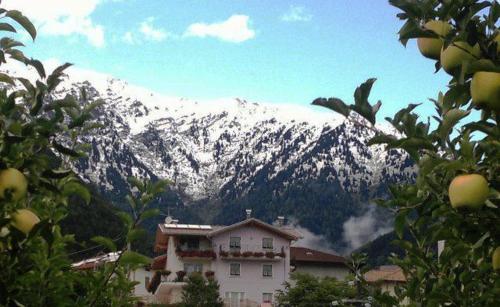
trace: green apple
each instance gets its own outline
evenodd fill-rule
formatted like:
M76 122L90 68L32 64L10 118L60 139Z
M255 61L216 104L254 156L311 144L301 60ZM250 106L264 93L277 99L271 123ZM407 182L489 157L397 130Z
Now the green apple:
M453 179L449 187L449 198L453 208L458 208L465 207L473 209L482 207L487 199L489 194L488 182L484 177L478 174L459 175Z
M36 214L31 211L27 209L21 209L16 211L16 212L12 214L12 225L23 233L28 234L36 224L40 222L40 220Z
M422 55L426 57L431 59L438 60L440 57L441 50L443 46L443 38L436 38L422 37L417 39L417 45ZM451 25L446 22L438 20L431 20L424 25L424 28L433 32L440 36L446 36L451 30Z
M500 270L500 246L498 247L497 247L493 253L492 258L492 265L494 270Z
M441 53L440 58L441 65L446 72L450 74L455 74L456 70L460 68L463 63L479 59L480 55L480 48L478 44L471 46L467 43L462 41L457 41L449 45L446 49L442 49Z
M486 72L482 71L480 72L476 72L473 76L470 87L472 99L473 104L479 107L484 106L492 110L500 111L500 73L496 72Z
M11 190L12 200L16 201L21 199L25 196L27 189L28 183L23 173L14 168L9 168L0 171L0 199L4 199L6 196L6 190Z

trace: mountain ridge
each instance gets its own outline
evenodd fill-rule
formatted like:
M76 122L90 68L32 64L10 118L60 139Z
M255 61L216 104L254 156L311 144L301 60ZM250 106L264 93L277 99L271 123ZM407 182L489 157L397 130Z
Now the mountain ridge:
M319 235L325 235L333 247L344 249L350 247L345 235L344 225L351 217L361 216L369 210L367 205L372 197L385 196L387 183L413 180L414 168L409 157L396 150L387 151L381 146L366 146L367 140L374 135L372 131L340 117L332 112L321 112L294 105L271 105L249 102L242 99L224 99L200 102L183 98L167 97L107 76L70 68L68 79L61 84L55 96L61 98L70 93L79 97L83 88L89 101L101 99L106 102L93 111L94 118L103 128L82 135L81 140L91 146L87 157L73 164L74 171L85 181L97 187L100 193L120 207L129 188L127 181L128 176L169 179L174 182L168 204L165 197L155 204L165 212L167 206L176 209L177 214L187 214L188 218L206 222L229 223L239 219L245 207L251 207L258 217L270 222L279 214L285 214L296 223ZM205 203L213 212L201 217L195 208L201 208ZM381 221L375 227L387 227L389 218ZM379 129L388 130L385 125ZM154 222L149 229L154 230Z

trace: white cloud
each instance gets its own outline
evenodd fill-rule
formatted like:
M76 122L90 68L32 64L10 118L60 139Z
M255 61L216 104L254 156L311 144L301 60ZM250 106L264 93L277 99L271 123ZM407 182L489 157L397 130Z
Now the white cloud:
M139 29L146 39L159 42L160 41L162 41L167 38L168 33L163 29L154 27L153 25L154 17L150 17L141 23L140 28L141 29Z
M185 36L203 37L214 37L224 41L239 43L251 39L255 37L255 31L249 27L249 16L243 15L233 15L227 19L227 20L210 24L204 23L195 23L190 25L184 33Z
M130 31L129 31L125 33L122 38L123 41L128 44L132 44L131 45L136 43L136 40L132 32Z
M381 225L380 219L378 218L374 207L370 207L368 211L362 215L357 217L350 217L343 225L343 231L344 229L343 238L348 245L345 251L351 251L360 247L364 244L392 230L392 226L388 225L391 221L386 219Z
M5 0L1 2L5 8L20 10L33 21L39 32L43 34L68 36L74 34L79 34L85 36L91 45L97 47L102 47L105 45L104 28L100 25L94 23L90 16L101 1L97 0L46 0L42 1L38 0Z
M308 13L304 7L300 6L291 5L286 13L281 16L281 20L287 22L308 21L312 20L312 15Z
M161 42L168 38L172 38L176 37L175 35L166 31L165 29L154 26L153 23L155 19L154 17L149 17L140 23L138 31L134 32L132 31L128 31L124 33L121 39L124 42L131 45L138 43L145 40L157 42Z

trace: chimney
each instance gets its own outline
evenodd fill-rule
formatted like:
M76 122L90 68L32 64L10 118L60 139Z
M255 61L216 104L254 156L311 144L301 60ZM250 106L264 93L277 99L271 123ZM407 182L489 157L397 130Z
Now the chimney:
M280 227L284 226L284 222L285 218L284 216L278 216L277 219L277 225Z
M252 209L248 209L244 210L246 211L246 219L250 219L251 217Z

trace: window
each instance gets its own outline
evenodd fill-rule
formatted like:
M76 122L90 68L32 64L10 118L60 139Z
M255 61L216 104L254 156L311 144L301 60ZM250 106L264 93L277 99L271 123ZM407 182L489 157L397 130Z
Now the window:
M201 273L203 268L202 264L198 263L184 263L184 270L188 275L194 272L198 272Z
M273 239L271 238L263 238L262 241L262 248L265 249L273 249Z
M238 263L231 263L230 266L230 276L240 276L240 264Z
M265 303L272 303L273 298L273 294L271 293L263 293L263 297L262 302Z
M264 264L263 267L263 277L272 277L272 265L270 264Z
M230 249L240 249L241 247L241 237L230 237Z
M245 293L243 292L225 292L225 297L228 301L229 299L229 306L232 307L239 307L241 306L240 303L243 299L244 301Z

